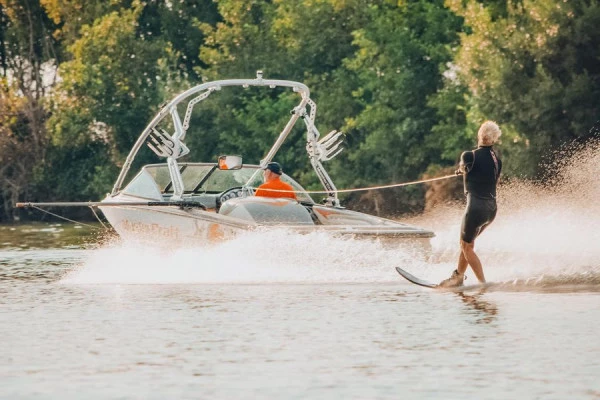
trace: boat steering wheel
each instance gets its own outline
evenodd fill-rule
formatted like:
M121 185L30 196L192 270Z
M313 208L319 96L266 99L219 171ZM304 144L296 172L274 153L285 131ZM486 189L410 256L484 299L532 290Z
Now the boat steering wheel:
M216 205L217 211L221 206L225 201L235 198L239 198L246 197L247 193L243 187L235 187L228 189L221 193L216 197Z

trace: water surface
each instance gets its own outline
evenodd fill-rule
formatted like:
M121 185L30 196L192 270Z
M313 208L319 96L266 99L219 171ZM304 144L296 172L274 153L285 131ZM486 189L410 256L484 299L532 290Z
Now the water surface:
M488 277L498 283L485 291L441 292L413 286L396 275L393 266L398 264L418 275L433 280L445 277L453 267L456 226L440 231L433 243L433 253L417 257L402 247L390 248L375 242L282 232L247 235L226 243L189 249L167 249L157 246L124 244L116 240L103 241L90 229L56 224L51 226L16 226L0 228L4 245L0 253L0 399L195 399L199 398L380 399L414 398L419 399L508 399L596 399L600 397L600 342L597 334L600 317L600 289L598 263L590 261L593 255L566 258L552 257L530 245L528 252L507 256L500 235L482 243Z

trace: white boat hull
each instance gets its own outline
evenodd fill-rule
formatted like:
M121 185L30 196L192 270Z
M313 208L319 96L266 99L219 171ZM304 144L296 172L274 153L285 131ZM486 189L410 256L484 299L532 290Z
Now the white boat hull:
M296 218L288 223L281 220L261 221L260 217L265 215L264 210L271 208L278 212L280 216L287 217L291 213L281 203L287 203L288 208L295 207L304 210L304 206L292 201L279 199L251 198L230 200L233 206L225 207L232 216L200 209L171 206L158 207L134 205L129 207L125 198L118 196L109 200L113 204L121 198L123 206L99 207L115 230L124 240L132 241L176 243L183 245L196 245L231 239L241 232L262 229L288 229L299 233L326 232L336 235L350 235L363 238L376 238L394 242L398 239L415 239L428 242L433 235L431 232L405 224L348 210L315 205L311 208L315 217L311 218L305 210L308 220L300 221ZM262 211L251 208L247 205L262 207Z

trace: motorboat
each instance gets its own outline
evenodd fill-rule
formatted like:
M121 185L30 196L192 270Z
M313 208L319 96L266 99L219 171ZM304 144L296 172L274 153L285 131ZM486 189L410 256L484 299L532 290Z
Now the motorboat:
M338 197L339 192L323 165L342 151L343 134L335 130L322 137L315 124L316 106L306 85L295 81L263 79L262 72L258 71L255 79L236 79L207 82L188 89L163 105L135 142L110 193L101 201L95 204L118 234L125 239L155 238L160 237L176 241L198 243L232 238L241 232L266 229L286 229L301 233L324 231L332 234L397 240L408 239L430 239L434 234L430 231L397 221L350 210L342 206ZM256 164L243 164L243 156L226 154L208 162L195 162L183 161L190 151L185 141L194 113L199 103L218 92L231 87L290 90L297 94L298 104L290 111L290 117L266 155ZM325 198L320 203L313 200L314 191L309 192L291 177L283 172L280 179L293 187L297 200L254 196L255 189L262 183L262 171L272 161L298 121L303 121L306 134L305 146L310 163L323 188L318 194ZM142 148L149 149L164 162L143 165L136 175L130 172L134 160ZM127 176L133 177L126 183Z

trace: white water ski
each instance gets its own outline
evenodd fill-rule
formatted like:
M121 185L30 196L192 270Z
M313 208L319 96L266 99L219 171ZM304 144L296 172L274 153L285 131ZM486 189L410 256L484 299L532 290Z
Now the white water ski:
M416 277L413 275L402 269L398 267L395 267L396 271L402 276L410 282L417 285L430 288L438 288L438 284L435 284Z
M410 282L417 285L428 288L445 290L458 291L472 290L475 289L487 288L494 285L493 283L479 283L472 285L465 286L447 287L442 287L437 284L433 283L417 277L404 270L399 267L395 267L396 271L403 277Z

